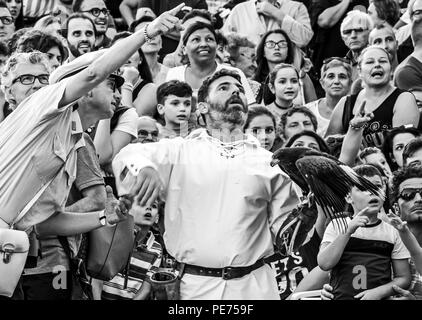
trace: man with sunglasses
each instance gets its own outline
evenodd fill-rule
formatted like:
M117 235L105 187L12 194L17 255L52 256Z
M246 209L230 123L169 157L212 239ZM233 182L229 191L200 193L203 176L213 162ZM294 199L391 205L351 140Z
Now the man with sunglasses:
M109 27L109 23L113 20L103 0L76 0L73 7L73 11L83 13L87 15L94 21L96 29L96 39L95 46L97 49L109 47L111 43L111 39L107 37L106 33Z
M4 1L0 1L0 41L6 42L11 36L15 30L15 27L14 20L5 2Z
M398 217L391 213L389 215L391 224L398 229L401 238L411 254L412 264L412 281L410 289L411 293L418 299L422 299L422 249L420 246L422 243L422 165L412 165L411 166L401 169L395 173L392 183L393 199L397 204L397 211ZM410 294L405 292L408 298L415 299Z
M349 49L348 54L347 52L346 57L350 62L352 66L352 82L358 78L358 58L363 49L368 45L368 39L370 31L373 26L372 21L369 15L361 11L357 10L353 10L347 14L340 27L341 35L343 40L345 44Z

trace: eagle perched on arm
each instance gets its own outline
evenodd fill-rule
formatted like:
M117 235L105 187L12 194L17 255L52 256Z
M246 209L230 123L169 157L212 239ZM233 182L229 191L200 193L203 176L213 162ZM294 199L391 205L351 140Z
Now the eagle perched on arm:
M276 239L276 245L282 254L289 254L293 251L297 250L304 242L308 233L312 228L316 221L318 215L317 204L327 218L336 222L338 227L344 230L348 227L343 212L346 205L345 197L350 191L353 186L363 191L368 191L382 198L386 197L380 189L369 181L355 173L352 168L344 164L329 154L323 153L316 150L302 147L296 147L294 148L279 148L273 155L272 166L278 165L302 190L306 198L298 207L291 212L278 232Z

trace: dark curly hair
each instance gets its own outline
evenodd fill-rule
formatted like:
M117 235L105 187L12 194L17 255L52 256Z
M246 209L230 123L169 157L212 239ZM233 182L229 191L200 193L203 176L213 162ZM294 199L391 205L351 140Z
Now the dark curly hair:
M206 98L208 97L210 84L216 80L220 78L225 76L229 76L234 78L241 83L241 78L239 74L235 71L230 70L226 69L223 68L216 72L212 75L205 79L202 84L198 91L198 102L206 102Z
M374 4L377 14L379 18L385 20L389 25L393 26L397 23L400 18L400 7L398 3L394 0L372 0L373 5Z
M414 166L405 167L400 169L395 172L394 172L392 181L391 190L391 197L390 197L393 203L397 202L399 195L399 188L400 184L406 180L413 178L422 178L422 166L418 165L414 165Z
M315 132L309 130L305 130L303 131L298 133L294 135L289 139L285 145L285 147L291 147L295 141L299 138L303 136L307 136L312 137L316 140L319 146L320 150L320 151L325 153L330 154L330 150L323 138L320 136Z

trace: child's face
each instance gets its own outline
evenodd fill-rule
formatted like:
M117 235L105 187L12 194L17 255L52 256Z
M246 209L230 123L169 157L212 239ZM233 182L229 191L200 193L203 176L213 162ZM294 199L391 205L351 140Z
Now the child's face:
M386 175L391 176L392 174L390 167L386 160L384 156L381 152L376 152L378 153L373 153L366 156L363 160L364 163L373 164L375 164L380 166L383 168Z
M134 204L131 209L131 214L133 215L134 219L134 223L138 226L144 226L151 227L158 219L158 202L156 201L150 206L143 206L141 207L138 202Z
M299 112L297 112L286 118L286 122L284 132L284 137L289 140L292 136L305 130L315 131L314 127L311 120L308 116L303 113Z
M368 207L367 215L378 214L382 207L384 202L381 198L377 196L372 194L368 191L362 191L355 187L353 187L350 193L350 198L349 200L354 210L355 215L366 207ZM384 189L384 185L381 177L377 175L371 177L367 176L362 176L382 190Z
M190 118L191 110L191 97L179 97L175 95L170 94L165 100L162 110L166 124L170 123L178 125L186 124Z
M289 67L290 68L284 68L278 71L277 75L274 82L274 89L276 97L281 100L288 101L293 101L297 97L299 90L299 80L297 74L295 70Z
M272 120L269 116L265 115L261 115L252 119L246 132L255 136L259 141L262 147L269 151L272 147L276 136L275 131L274 125Z

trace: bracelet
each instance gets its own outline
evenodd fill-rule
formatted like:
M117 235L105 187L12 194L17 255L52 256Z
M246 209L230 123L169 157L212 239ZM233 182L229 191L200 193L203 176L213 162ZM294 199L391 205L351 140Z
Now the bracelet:
M121 87L122 91L124 89L131 91L132 93L134 89L134 85L132 83L128 82L124 82L124 83Z
M101 210L100 212L99 210L99 220L102 226L104 226L111 227L115 225L116 224L111 224L108 222L105 214L105 210Z
M148 24L144 27L143 32L144 36L147 43L151 43L153 39L154 38L152 38L148 35L147 28L150 25Z
M359 130L363 128L365 126L363 125L359 125L361 126L357 125L354 125L351 120L349 123L350 128L354 130Z

